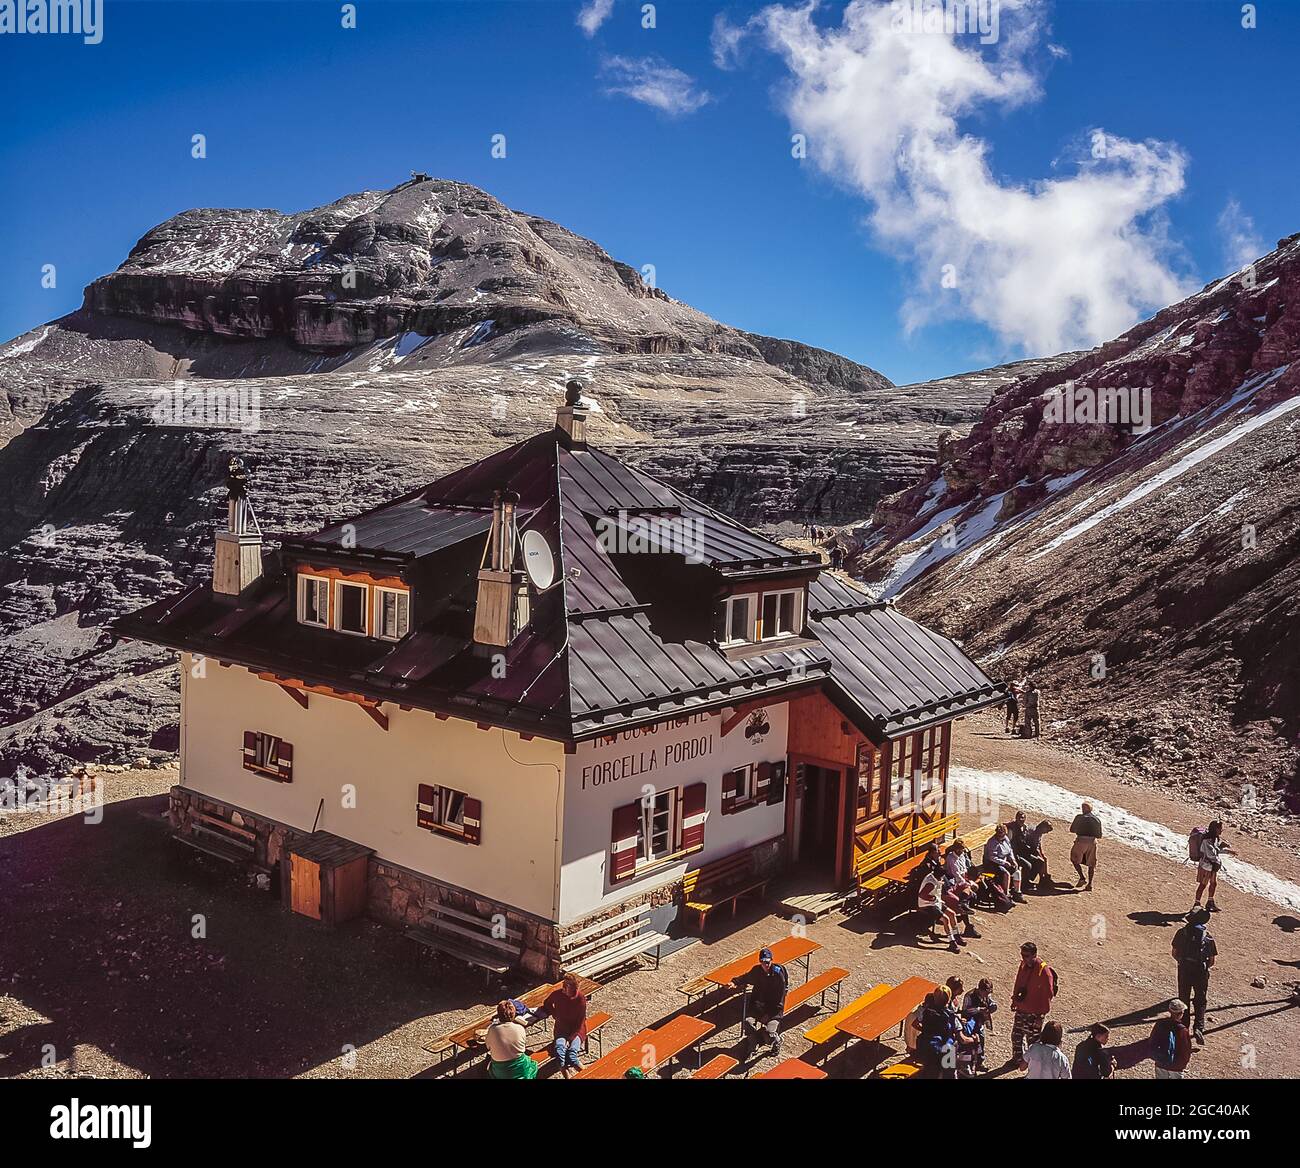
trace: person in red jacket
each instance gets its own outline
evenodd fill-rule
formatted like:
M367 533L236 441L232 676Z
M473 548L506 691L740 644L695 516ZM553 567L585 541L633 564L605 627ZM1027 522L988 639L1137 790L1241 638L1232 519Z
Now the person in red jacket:
M552 991L536 1014L538 1018L549 1016L554 1019L554 1035L552 1048L564 1078L569 1079L572 1070L581 1070L580 1056L584 1048L587 1035L587 1019L588 999L580 991L577 977L571 973L566 973L559 988Z
M1021 962L1014 981L1012 1004L1014 1019L1011 1037L1012 1055L1008 1065L1017 1065L1023 1070L1026 1066L1023 1056L1026 1045L1037 1041L1057 990L1056 972L1039 958L1035 942L1025 942L1021 947Z

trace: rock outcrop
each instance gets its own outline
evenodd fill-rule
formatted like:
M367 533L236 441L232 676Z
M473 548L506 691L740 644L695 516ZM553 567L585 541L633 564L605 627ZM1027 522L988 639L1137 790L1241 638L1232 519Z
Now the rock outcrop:
M1191 786L1224 802L1295 803L1300 796L1300 298L1300 237L1289 237L1273 252L1090 353L1075 354L1002 386L969 435L944 443L934 467L914 486L882 503L862 531L859 570L879 591L897 596L909 613L957 637L988 667L1011 679L1031 673L1046 690L1046 718L1053 736L1094 752L1151 781Z
M751 524L843 523L866 516L879 500L923 475L941 432L967 432L996 387L1021 370L994 370L920 386L895 387L873 370L801 343L756 336L723 325L643 284L639 273L554 223L511 211L482 191L457 183L423 179L293 216L269 211L189 211L148 232L117 271L90 285L82 309L0 347L0 455L0 475L9 503L0 515L0 772L21 762L41 770L167 753L176 731L175 670L164 654L110 642L104 622L209 571L226 459L238 453L255 471L255 502L266 532L301 532L419 485L547 425L569 376L587 377L596 406L592 438Z

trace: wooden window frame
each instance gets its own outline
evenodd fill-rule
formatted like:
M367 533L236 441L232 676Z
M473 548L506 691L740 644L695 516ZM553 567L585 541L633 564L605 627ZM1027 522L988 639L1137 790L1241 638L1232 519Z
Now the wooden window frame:
M651 807L647 808L644 801L640 801L640 814L638 825L635 866L634 870L636 874L669 862L682 854L682 788L673 787L655 791L651 798ZM671 797L668 847L666 852L657 855L652 853L653 821L656 814L652 805L663 796ZM644 841L646 849L644 856L641 849Z
M365 637L371 637L372 598L371 594L373 590L369 584L340 579L334 581L333 607L334 611L333 630L345 635ZM342 591L344 587L360 589L365 594L361 610L366 627L360 631L343 628L341 624L343 607L342 602Z
M477 844L481 842L481 802L467 792L441 784L425 783L417 787L417 826L421 829L442 837L466 843ZM448 823L445 817L450 795L460 799L461 823ZM424 811L423 788L429 788L433 800L428 804L430 811ZM471 826L463 822L467 818L473 820L477 817L477 823Z
M373 619L374 638L391 642L401 641L410 631L410 590L377 585L372 587L374 608ZM385 594L406 598L406 627L400 632L391 636L383 631L383 603Z
M718 642L718 648L728 648L736 646L755 643L758 628L759 608L759 595L755 593L736 593L725 597L719 602L724 614L724 639ZM732 608L738 602L743 602L748 606L747 637L739 639L732 638Z
M761 642L783 640L800 635L804 627L803 611L805 590L800 588L774 590L758 594L759 603L756 630L756 641ZM794 596L794 608L791 627L788 631L779 631L781 597ZM776 606L777 632L769 635L765 627L763 612L769 599L774 599Z
M298 585L297 610L299 623L309 627L327 629L331 627L331 619L332 581L327 577L303 572L297 573ZM325 587L325 620L318 622L306 619L306 593L308 583L323 583Z
M277 782L292 783L293 751L292 744L286 742L282 736L263 731L244 731L243 768L249 772ZM249 736L253 737L252 754L250 758L248 740ZM273 743L274 751L270 751Z

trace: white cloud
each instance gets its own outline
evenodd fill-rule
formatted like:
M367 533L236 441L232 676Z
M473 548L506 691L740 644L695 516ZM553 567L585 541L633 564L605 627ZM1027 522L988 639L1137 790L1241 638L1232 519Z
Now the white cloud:
M611 15L615 0L586 0L577 17L577 22L588 37L592 37Z
M740 45L745 34L745 27L733 25L723 13L717 13L714 19L711 36L711 45L714 65L718 68L726 70L736 67Z
M988 142L959 128L962 117L1032 103L1041 93L1033 65L1044 29L1040 0L1002 0L998 42L984 47L977 36L918 32L899 25L898 9L866 0L851 0L837 29L815 24L816 0L802 7L770 6L751 18L744 29L783 58L792 80L783 102L793 130L808 135L810 157L822 170L863 195L871 204L870 224L880 239L916 265L916 289L903 310L907 326L914 329L938 314L957 312L983 322L1003 340L1036 355L1092 345L1123 332L1147 311L1177 300L1192 289L1171 270L1160 208L1183 189L1186 158L1175 145L1157 141L1137 142L1093 131L1074 157L1071 175L1021 184L1002 179L990 166Z
M1257 232L1252 217L1244 212L1239 202L1234 198L1230 198L1219 215L1217 224L1221 237L1224 258L1228 266L1234 270L1241 268L1261 256L1266 250L1265 244Z
M659 110L671 116L679 116L694 112L712 100L710 93L697 89L693 78L657 57L628 58L615 55L602 61L601 73L606 82L606 93L625 96Z

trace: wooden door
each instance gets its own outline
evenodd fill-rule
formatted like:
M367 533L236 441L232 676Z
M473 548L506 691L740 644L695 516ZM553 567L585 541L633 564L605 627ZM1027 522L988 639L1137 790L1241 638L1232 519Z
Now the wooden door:
M295 854L291 856L291 906L292 910L317 920L321 920L321 891L320 870L318 865Z

